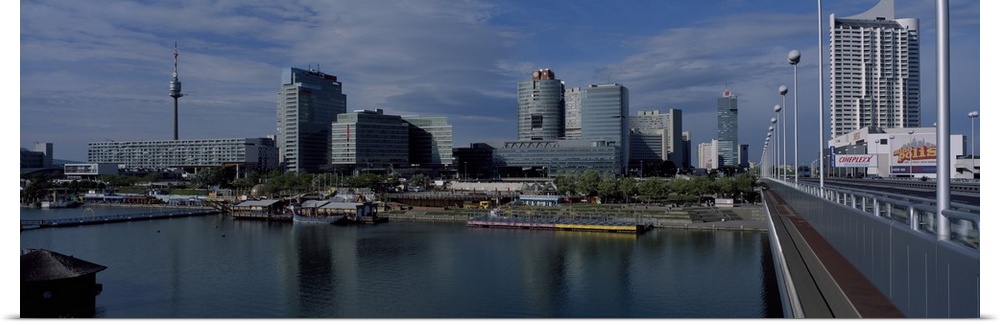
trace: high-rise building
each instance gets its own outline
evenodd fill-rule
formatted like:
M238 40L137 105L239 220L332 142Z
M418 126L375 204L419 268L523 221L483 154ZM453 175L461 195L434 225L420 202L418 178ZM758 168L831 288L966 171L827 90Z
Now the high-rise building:
M719 161L717 161L717 166L736 166L739 164L738 141L738 120L737 97L728 91L724 91L721 97L718 98L718 114L717 118L718 128L718 149Z
M830 108L831 138L870 126L885 128L918 127L920 122L919 91L919 51L918 20L913 18L895 19L892 0L882 0L874 7L859 15L840 18L831 13L830 20Z
M630 140L630 165L634 165L638 162L655 162L672 161L677 168L683 168L683 140L681 134L681 109L670 109L665 115L658 110L639 111L637 115L629 116Z
M330 163L331 143L331 124L336 121L337 114L346 113L346 96L342 91L342 86L336 76L327 74L315 69L306 70L295 68L285 68L282 73L282 82L277 101L277 132L276 136L280 162L285 165L287 171L304 172L317 172Z
M541 69L533 72L531 80L518 82L518 140L557 140L565 137L565 117L564 86L561 80L556 79L554 72L548 69Z
M744 168L748 168L749 166L749 149L748 144L740 144L739 147L739 167Z
M349 113L339 114L336 122L332 123L331 130L332 137L331 162L334 167L344 167L353 168L356 172L372 170L387 171L393 166L407 165L409 161L409 127L400 116L383 114L381 109L374 110L360 110Z
M678 166L684 169L689 169L693 166L691 164L692 142L691 135L690 131L683 131L682 133L683 143L683 147L682 166Z
M719 165L719 158L720 156L718 152L719 142L717 139L713 139L710 143L701 143L698 147L698 157L699 155L698 167L709 170L718 169Z
M401 119L409 126L409 163L424 166L448 166L452 165L454 160L453 153L453 128L448 122L446 117L431 117L405 116Z
M609 84L591 85L585 88L581 88L582 93L580 101L581 113L581 139L591 141L603 141L609 146L621 147L619 160L622 165L620 169L624 169L629 160L629 129L628 124L629 102L629 95L628 88L616 83Z
M564 94L565 102L565 139L580 139L582 131L581 126L581 113L580 108L581 92L580 88L571 88L565 90Z

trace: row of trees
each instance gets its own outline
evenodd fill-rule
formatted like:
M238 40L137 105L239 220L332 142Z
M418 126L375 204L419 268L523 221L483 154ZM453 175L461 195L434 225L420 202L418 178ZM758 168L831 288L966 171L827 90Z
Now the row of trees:
M667 179L655 177L647 179L641 182L633 178L618 178L608 175L603 176L593 171L589 171L582 174L565 174L556 176L554 182L559 194L569 196L594 196L614 200L626 200L638 196L651 200L660 200L672 198L680 199L685 198L689 199L709 195L714 195L748 201L753 201L757 194L753 191L757 176L750 173L739 174L733 177L723 177L701 176L690 178L679 178Z

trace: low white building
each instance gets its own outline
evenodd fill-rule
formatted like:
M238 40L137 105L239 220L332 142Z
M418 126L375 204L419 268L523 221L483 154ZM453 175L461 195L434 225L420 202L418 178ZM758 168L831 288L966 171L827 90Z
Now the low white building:
M920 127L918 128L861 129L830 139L827 145L833 149L833 158L829 159L827 166L831 166L827 173L836 176L850 176L859 177L864 175L886 177L918 177L937 178L937 147L936 127ZM961 178L963 174L956 169L957 157L965 155L964 135L950 135L951 178ZM963 177L969 178L970 174Z
M101 175L119 175L119 165L115 163L68 163L63 165L63 171L65 176L70 179L90 179L95 178Z

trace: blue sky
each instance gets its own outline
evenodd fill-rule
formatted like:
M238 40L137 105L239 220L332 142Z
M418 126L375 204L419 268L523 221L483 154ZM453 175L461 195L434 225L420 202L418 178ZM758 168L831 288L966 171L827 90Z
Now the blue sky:
M694 146L716 136L716 99L726 87L740 98L740 142L750 144L751 160L758 159L774 104L781 104L778 85L792 86L792 68L786 62L788 50L799 49L804 57L799 66L799 107L800 151L818 149L817 3L809 1L418 1L21 1L20 10L20 147L32 148L34 142L53 142L57 159L85 161L88 141L164 140L172 138L173 101L168 95L174 41L179 43L179 74L186 96L180 99L180 139L258 137L275 133L276 98L282 67L318 67L342 80L349 110L380 108L393 115L446 116L454 127L455 147L466 147L472 142L516 139L516 82L528 79L534 69L550 68L569 88L616 81L630 89L631 111L677 108L683 110L684 130L692 131ZM966 114L980 107L980 1L951 0L952 133L968 134L971 124ZM929 126L936 121L934 1L896 1L896 17L921 20L922 125ZM842 0L823 3L824 47L826 42L829 14L852 16L873 7L879 0ZM791 120L792 93L786 98Z

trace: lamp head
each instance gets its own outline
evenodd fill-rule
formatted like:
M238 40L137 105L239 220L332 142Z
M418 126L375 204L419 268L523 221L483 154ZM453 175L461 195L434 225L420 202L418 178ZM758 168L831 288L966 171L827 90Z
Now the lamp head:
M774 111L776 112L780 112L781 110L781 106L779 105L775 105L774 107Z
M797 63L799 63L801 56L800 52L797 50L793 50L789 52L788 56L788 60L789 64L793 65L797 65Z
M788 87L784 85L782 85L778 88L780 96L781 95L784 96L788 93Z

